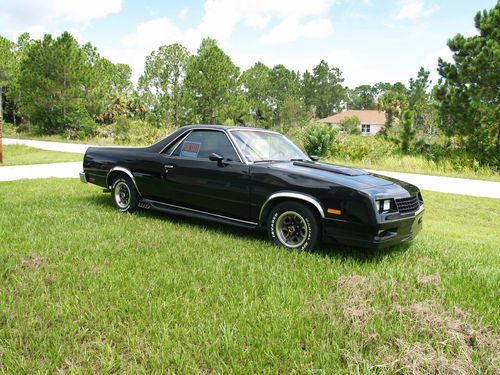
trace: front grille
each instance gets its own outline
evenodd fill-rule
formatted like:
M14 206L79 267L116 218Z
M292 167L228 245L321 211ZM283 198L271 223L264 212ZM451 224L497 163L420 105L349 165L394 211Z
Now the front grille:
M398 210L401 213L409 213L417 211L419 207L419 201L417 196L414 197L397 199L395 199L395 200Z

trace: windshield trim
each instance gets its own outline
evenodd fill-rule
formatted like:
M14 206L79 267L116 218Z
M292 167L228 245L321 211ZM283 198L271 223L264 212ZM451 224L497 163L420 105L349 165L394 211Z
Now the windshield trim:
M273 134L278 135L286 139L290 143L297 148L309 159L308 155L304 152L294 143L284 135L278 132L270 130L264 129L247 128L239 129L233 129L235 128L227 130L233 143L241 157L244 158L246 164L253 164L260 161L255 161L249 160L240 148L238 143L235 138L232 132L261 132ZM276 161L287 161L285 160L273 160L269 162Z

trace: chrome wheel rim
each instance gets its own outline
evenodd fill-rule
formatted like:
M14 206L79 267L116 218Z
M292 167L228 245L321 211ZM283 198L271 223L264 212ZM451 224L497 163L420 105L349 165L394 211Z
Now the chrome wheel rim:
M128 207L128 206L130 202L130 190L128 186L125 182L120 181L116 185L114 190L114 194L115 200L119 208L123 209Z
M299 213L292 211L287 211L278 216L276 221L275 228L277 236L280 242L287 247L292 248L296 248L302 246L306 241L308 237L308 232L309 230L305 219Z

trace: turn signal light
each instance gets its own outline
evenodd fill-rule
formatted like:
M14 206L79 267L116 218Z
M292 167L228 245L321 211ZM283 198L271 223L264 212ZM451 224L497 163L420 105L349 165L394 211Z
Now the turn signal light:
M329 208L327 209L327 213L331 214L340 215L341 215L341 210Z

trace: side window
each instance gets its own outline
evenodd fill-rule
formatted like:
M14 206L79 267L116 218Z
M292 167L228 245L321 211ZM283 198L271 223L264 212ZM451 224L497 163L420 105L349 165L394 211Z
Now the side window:
M166 155L170 155L173 149L178 145L178 141L171 143L167 148L165 148L162 152L162 154Z
M225 133L220 131L206 130L195 130L190 133L176 148L172 154L172 156L176 156L203 159L208 159L210 154L217 153L223 156L226 161L240 161L237 154Z

